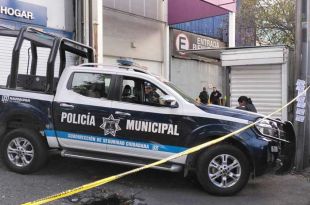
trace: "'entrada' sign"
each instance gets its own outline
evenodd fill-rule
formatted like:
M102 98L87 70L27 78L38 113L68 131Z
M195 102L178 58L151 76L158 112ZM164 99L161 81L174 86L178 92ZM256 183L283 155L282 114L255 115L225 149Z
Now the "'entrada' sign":
M173 56L179 56L177 57L187 58L186 54L182 51L191 50L212 49L214 49L222 48L226 47L225 43L217 39L212 38L205 36L200 35L187 32L179 30L174 29L172 30L173 34L174 41L173 52Z

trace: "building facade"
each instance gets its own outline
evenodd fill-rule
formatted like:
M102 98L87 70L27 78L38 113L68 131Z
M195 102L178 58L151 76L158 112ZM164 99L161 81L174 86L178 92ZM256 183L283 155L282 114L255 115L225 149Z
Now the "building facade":
M219 61L213 59L196 57L198 56L189 55L182 50L220 49L226 47L226 43L218 39L213 38L184 31L175 29L170 30L171 36L171 57L170 80L184 91L190 96L194 99L198 99L199 94L202 90L203 87L206 87L209 94L211 94L213 87L217 87L221 92L225 94L224 88L226 87L226 70L220 66Z
M168 17L173 17L171 10L169 7L171 1L145 0L113 0L93 1L83 0L83 5L77 6L82 8L81 15L76 15L84 17L79 21L81 27L85 27L78 33L83 33L82 42L92 45L96 50L98 62L111 65L116 64L116 61L121 58L130 58L136 63L145 67L151 72L170 80L194 98L203 86L209 87L216 86L221 90L223 86L223 70L220 66L196 59L185 58L181 55L177 55L176 48L176 40L174 34L176 29L181 30L187 36L203 40L194 44L193 49L208 48L215 48L224 47L223 39L228 40L228 24L229 18L225 9L215 6L211 7L217 9L215 13L213 9L207 8L215 14L222 13L224 15L214 17L206 18L196 21L194 20L185 24L180 23L172 25L168 25ZM183 5L188 3L192 6L192 2L184 1L173 1L179 5ZM200 0L196 3L211 5ZM216 43L218 44L210 46L208 42ZM200 35L194 37L195 33ZM84 21L84 26L80 23ZM202 78L197 81L197 77ZM195 83L191 83L192 78Z
M215 3L220 3L214 1L210 3L207 1L199 1L195 0L190 2L183 0L173 0L169 2L169 14L171 54L170 62L170 80L187 93L191 97L198 100L199 93L201 92L203 87L206 87L210 95L215 86L223 94L223 98L225 100L227 81L227 72L220 64L218 60L207 58L201 58L193 55L189 55L181 50L185 50L221 49L229 46L229 33L235 32L233 31L229 32L230 18L229 12L225 9L215 5ZM224 100L221 102L225 104Z

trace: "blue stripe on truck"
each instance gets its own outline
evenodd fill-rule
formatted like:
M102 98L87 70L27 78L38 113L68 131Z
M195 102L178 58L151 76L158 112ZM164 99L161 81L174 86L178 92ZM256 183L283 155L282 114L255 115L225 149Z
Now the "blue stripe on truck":
M183 151L187 149L188 148L183 147L167 145L158 144L147 142L135 141L127 140L116 138L111 138L106 136L92 135L83 134L67 132L54 130L45 130L45 135L48 137L55 137L57 136L58 138L74 140L88 142L103 144L110 145L118 146L135 148L149 150L167 152L174 153L178 153Z

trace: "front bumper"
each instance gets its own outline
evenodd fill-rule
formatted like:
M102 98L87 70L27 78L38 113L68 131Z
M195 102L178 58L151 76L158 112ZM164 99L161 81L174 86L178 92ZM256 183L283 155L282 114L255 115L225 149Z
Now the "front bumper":
M280 142L280 150L278 158L278 161L280 161L280 165L279 169L275 170L278 172L276 173L282 173L290 171L293 168L295 159L296 151L296 138L294 130L292 123L287 121L288 122L285 122L283 126L284 136L285 140L289 141L289 143L284 142Z
M289 122L282 123L278 121L276 121L279 132L275 136L270 136L262 135L257 129L256 132L259 136L256 141L251 141L251 146L255 148L253 153L254 165L254 172L255 176L259 176L267 172L271 172L282 173L289 172L292 168L294 164L296 148L296 139L293 127L291 123Z
M281 174L287 172L288 172L293 168L294 164L295 157L296 151L296 138L294 130L291 122L285 122L284 124L280 123L278 125L281 132L281 134L277 137L279 138L273 138L268 144L266 157L267 159L267 170L274 170L277 174Z

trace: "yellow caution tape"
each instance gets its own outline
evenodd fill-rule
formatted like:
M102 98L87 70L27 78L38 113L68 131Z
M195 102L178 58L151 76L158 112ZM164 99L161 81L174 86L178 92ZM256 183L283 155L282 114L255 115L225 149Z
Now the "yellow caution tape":
M205 148L218 143L239 133L270 117L276 113L280 112L282 110L287 107L294 102L298 98L303 95L309 90L310 86L304 90L304 91L281 108L268 115L261 119L246 126L231 133L213 140L199 145L188 149L179 153L175 154L163 159L147 165L119 174L112 176L90 183L81 186L76 188L72 189L53 195L35 201L22 204L23 205L39 205L47 203L63 198L82 192L111 182L128 175L133 174L152 167L162 164L185 155L191 154L195 152L199 151Z

